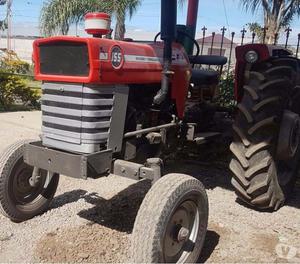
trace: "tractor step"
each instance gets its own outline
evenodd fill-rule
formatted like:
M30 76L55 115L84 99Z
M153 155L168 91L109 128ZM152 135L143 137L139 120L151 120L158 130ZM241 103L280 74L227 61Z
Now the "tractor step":
M194 142L198 145L201 145L213 140L217 138L222 134L218 132L202 132L204 133L199 133L195 134Z

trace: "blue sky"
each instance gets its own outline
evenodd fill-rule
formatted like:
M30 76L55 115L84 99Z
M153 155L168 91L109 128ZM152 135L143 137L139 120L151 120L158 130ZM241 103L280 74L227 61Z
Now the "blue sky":
M200 0L198 19L198 35L201 35L201 29L204 25L209 29L208 32L217 31L215 32L220 32L220 28L224 25L228 28L227 35L229 35L231 31L239 32L244 25L250 22L261 22L262 15L260 10L254 15L245 12L239 5L239 0ZM141 6L131 20L128 19L126 23L129 36L140 35L152 36L155 32L159 31L160 15L160 0L143 0ZM36 35L38 34L38 20L40 11L44 1L42 0L13 0L13 34ZM178 10L178 23L185 23L186 17L186 5ZM300 28L299 25L300 20L296 19L293 24L293 28ZM5 9L1 6L0 11L0 16L3 18ZM80 32L83 32L83 26L80 27ZM225 8L227 13L227 20L225 13ZM70 31L73 33L74 29Z

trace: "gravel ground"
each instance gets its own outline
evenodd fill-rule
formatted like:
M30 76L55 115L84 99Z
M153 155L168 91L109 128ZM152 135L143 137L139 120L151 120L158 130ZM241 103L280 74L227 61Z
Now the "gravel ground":
M133 224L139 206L150 185L145 181L138 182L114 176L99 179L84 181L61 177L59 187L55 197L48 212L24 223L15 224L0 215L0 262L107 262L128 262L128 252ZM201 180L206 186L209 198L210 210L209 229L200 262L277 262L300 263L300 187L299 182L296 188L296 192L286 206L274 213L256 212L236 202L235 195L230 186L230 177L226 168L219 164L215 163L210 166L206 164L188 163L177 161L168 165L168 170L175 172L184 172L192 175ZM0 114L0 151L17 139L38 137L41 117L40 112L17 112Z

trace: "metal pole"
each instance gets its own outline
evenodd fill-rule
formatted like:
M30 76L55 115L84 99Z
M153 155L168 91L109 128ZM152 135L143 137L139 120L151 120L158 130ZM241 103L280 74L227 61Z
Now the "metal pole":
M12 0L8 0L7 3L7 21L8 25L7 30L7 44L8 60L12 59L11 58L10 52L11 50L11 35L12 29L11 31L12 21L12 16L11 18L12 14L11 15L12 11L11 9L12 1Z
M215 32L212 32L212 37L211 46L210 55L212 55L213 48L215 35Z
M285 48L287 48L290 34L290 32L293 30L289 27L285 30L286 34L286 39Z
M298 40L297 44L296 57L298 58L299 49L300 41L300 34L298 34Z
M204 44L205 40L206 32L207 28L205 26L202 28L203 34L202 45L201 50L201 54L199 55L203 55Z
M224 40L225 32L227 29L223 26L222 30L221 28L222 34L222 36L220 50L220 57L222 55L222 51Z
M229 59L228 63L227 76L229 76L231 63L232 54L233 46L233 42L235 34L235 32L232 32L231 35L231 41L230 50Z
M128 138L145 134L161 130L162 129L167 129L176 126L180 125L178 123L172 122L174 123L170 123L154 127L152 127L135 131L126 133L124 136L124 138Z
M247 33L247 31L244 27L242 31L241 30L242 36L241 45L245 44L244 43L245 33Z

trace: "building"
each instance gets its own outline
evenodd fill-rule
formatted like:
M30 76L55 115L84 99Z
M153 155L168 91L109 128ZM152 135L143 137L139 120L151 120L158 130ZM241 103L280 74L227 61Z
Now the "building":
M204 38L197 39L198 44L200 45L200 49L204 49L203 50L202 54L205 55L219 55L227 57L229 60L230 53L231 48L232 50L231 61L231 65L234 65L236 60L235 59L235 49L238 45L230 40L224 36L222 48L221 50L222 36L222 34L215 34L215 35L214 39L212 35L211 35ZM203 48L202 47L203 44Z

